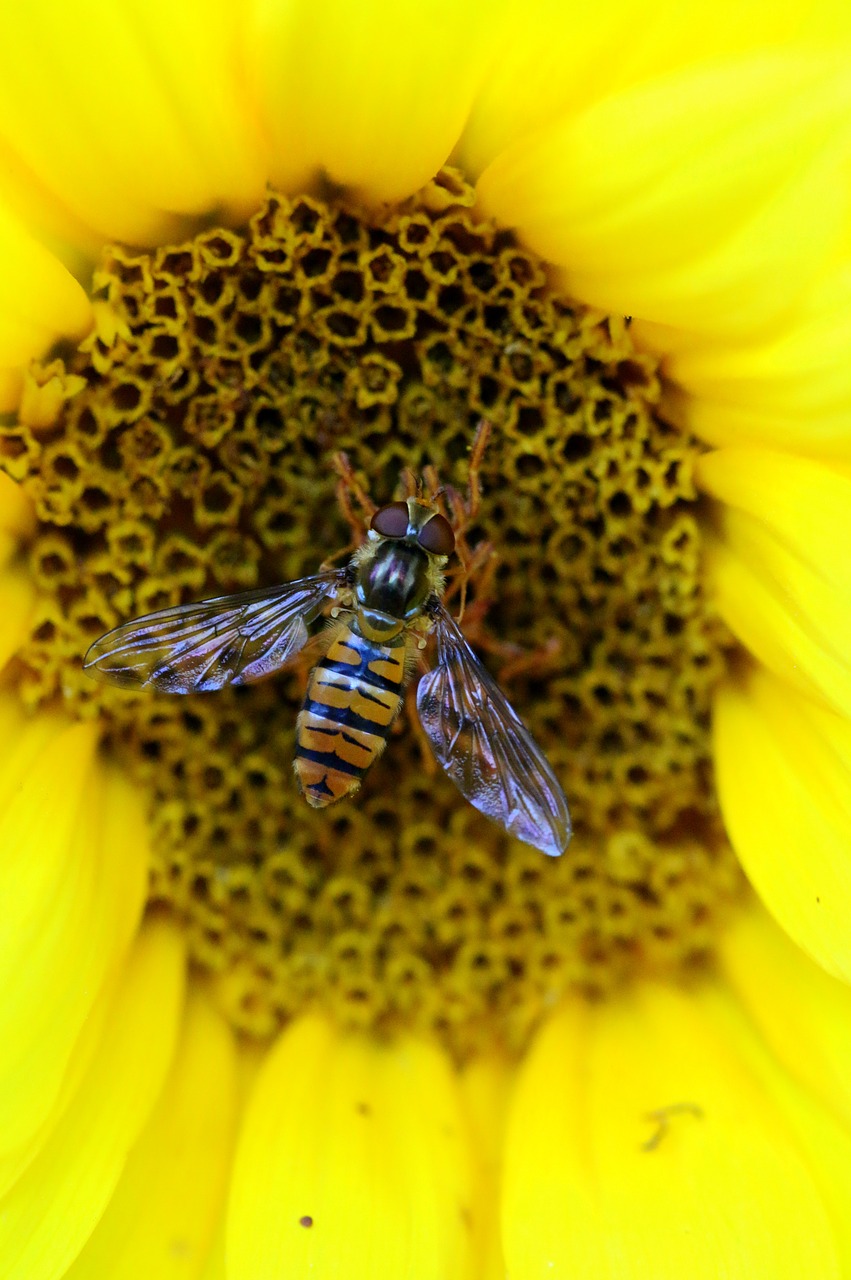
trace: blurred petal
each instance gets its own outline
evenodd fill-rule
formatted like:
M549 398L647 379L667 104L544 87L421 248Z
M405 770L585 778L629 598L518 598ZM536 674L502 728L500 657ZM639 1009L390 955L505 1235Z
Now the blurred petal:
M228 1280L265 1280L278 1275L346 1276L348 1280L372 1280L379 1275L441 1280L465 1276L469 1263L471 1198L470 1151L456 1081L448 1061L437 1048L411 1038L391 1044L335 1031L323 1018L308 1016L288 1027L269 1054L250 1100L236 1158L228 1223Z
M92 1062L100 1049L104 1027L114 1005L115 995L123 976L123 971L118 971L98 995L74 1045L55 1101L42 1125L30 1135L24 1143L0 1155L0 1200L20 1178L43 1148L78 1092L81 1083L85 1078Z
M727 505L717 513L721 540L710 543L706 558L706 574L721 614L740 640L764 663L796 687L851 717L851 666L847 642L851 629L851 476L827 465L766 450L729 448L703 457L696 465L696 483Z
M24 639L31 621L35 598L34 587L31 580L19 566L13 564L21 543L33 530L35 521L32 505L21 488L4 473L0 472L0 668L5 665Z
M157 166L155 179L162 187L153 197L163 208L202 213L216 205L225 205L230 217L252 214L264 195L267 178L267 158L250 105L244 68L237 55L243 39L244 9L228 0L193 0L176 5L169 0L134 0L129 4L131 41L146 50L151 64L149 75L162 86L161 92L185 148L167 170L161 163L160 139L149 126L138 125L143 142L153 148ZM199 172L196 188L189 187L184 166L188 157ZM122 83L122 93L130 98Z
M513 1073L509 1064L496 1050L472 1061L461 1073L460 1082L463 1104L470 1121L474 1164L474 1211L472 1216L473 1238L472 1253L479 1265L475 1273L477 1280L504 1280L506 1270L503 1252L499 1206L505 1133L505 1122Z
M819 456L851 457L851 277L851 266L846 264L828 272L802 300L792 319L758 343L700 348L673 355L664 362L665 373L674 387L669 387L662 411L684 428L716 444L764 444ZM634 336L642 340L641 326L634 326Z
M82 1252L66 1274L67 1280L148 1280L184 1280L201 1274L221 1211L229 1172L236 1115L236 1050L230 1028L200 992L189 1000L171 1072L155 1109L133 1150L105 1213Z
M0 413L6 414L14 412L19 402L22 387L23 377L21 368L0 368Z
M515 0L494 18L496 51L475 100L456 154L466 172L476 177L507 147L598 99L619 80L621 44L618 35L630 21L638 21L639 7L635 0L617 0L601 6L565 6L557 1L535 0L520 4ZM670 16L670 6L663 5L666 15Z
M755 908L741 914L718 941L725 972L755 1025L759 1028L773 1055L791 1075L851 1130L851 990L808 959L767 914Z
M199 1276L199 1280L228 1280L228 1274L226 1269L225 1250L225 1228L224 1219L220 1218L213 1240L208 1252L204 1267Z
M21 572L0 570L0 669L4 666L18 649L26 636L32 616L35 600L35 595L31 581ZM0 532L0 556L2 556L4 538Z
M184 956L181 933L168 923L151 923L139 937L118 990L97 1051L76 1094L35 1159L0 1202L0 1271L6 1280L47 1280L62 1275L81 1249L106 1208L126 1162L128 1152L142 1129L160 1092L173 1055L183 994Z
M94 758L98 727L92 724L72 726L44 715L28 720L9 698L0 705L0 736L7 745L0 763L0 893L5 904L0 957L4 998L0 1006L0 1148L6 1152L24 1143L39 1128L54 1103L77 1035L99 992L122 961L138 924L146 890L148 853L144 809L136 790L117 771L106 771Z
M242 1039L238 1044L238 1054L236 1063L238 1104L240 1115L244 1113L245 1105L253 1090L258 1075L266 1056L266 1046L261 1042ZM226 1245L226 1216L223 1212L219 1216L216 1227L199 1280L232 1280L233 1272L226 1269L225 1249Z
M831 1222L839 1265L837 1274L843 1278L851 1274L851 1221L848 1214L848 1206L851 1201L851 1135L847 1126L838 1122L833 1114L819 1104L810 1093L795 1084L777 1065L776 1059L767 1054L765 1064L766 1090L783 1110L785 1117L810 1165L814 1180L818 1184L822 1200L831 1217Z
M591 304L706 335L730 338L757 331L786 314L828 258L839 238L848 204L844 168L851 118L851 79L846 61L835 58L776 53L674 73L600 101L576 117L555 122L500 155L479 179L483 210L518 230L526 243L563 269L562 281L568 292Z
M361 188L375 200L397 200L425 184L448 158L463 127L489 52L491 33L505 1L457 5L448 0L364 0L356 5L336 0L317 5L310 0L256 0L252 14L248 39L250 72L273 145L272 179L289 190L302 186L321 169L335 182Z
M755 671L738 681L729 681L718 691L714 712L714 751L719 799L730 838L743 867L766 906L792 938L831 973L851 982L851 934L848 924L851 903L851 721L818 706L766 672Z
M851 34L851 15L846 5L832 2L780 7L768 0L715 0L711 3L658 0L651 8L637 0L615 0L596 6L565 5L558 0L516 0L504 14L497 53L475 103L458 152L466 171L477 177L496 156L512 144L614 92L675 69L740 52L802 44L834 48Z
M648 986L621 1000L595 1007L578 1001L554 1016L541 1032L521 1071L509 1118L503 1215L508 1273L517 1280L548 1274L643 1280L648 1276L740 1280L839 1276L832 1230L814 1179L776 1109L718 1028L697 993Z
M17 366L42 353L60 336L79 340L91 326L91 308L84 291L63 265L38 242L4 204L0 202L0 367Z
M100 238L74 215L59 199L36 178L32 171L17 153L8 138L0 130L0 172L2 176L3 201L24 226L78 279L85 279L92 260L97 257L101 244Z
M234 49L239 12L224 0L173 5L157 0L114 5L104 0L83 0L71 7L56 0L40 0L8 15L0 48L0 118L7 145L44 188L77 219L103 236L145 243L166 236L176 225L169 215L201 212L223 202L248 207L261 194L263 176L255 139L240 98Z
M721 954L733 989L748 1011L745 1015L738 1000L717 999L717 1011L744 1050L765 1091L781 1109L808 1160L831 1218L844 1277L851 1271L851 1222L847 1211L851 1198L851 1128L849 1124L849 1068L851 1061L849 989L814 965L758 908L742 914L722 942ZM763 1034L761 1039L751 1034L755 1026Z
M0 471L0 534L13 536L17 541L32 533L36 524L34 511L32 504L22 488L4 473Z

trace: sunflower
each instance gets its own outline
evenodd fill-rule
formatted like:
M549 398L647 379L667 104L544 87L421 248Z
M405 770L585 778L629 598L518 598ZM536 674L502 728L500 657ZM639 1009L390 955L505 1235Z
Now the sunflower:
M267 1280L287 1276L836 1276L851 1275L851 992L851 809L851 574L848 167L851 138L851 26L845 6L683 5L418 4L59 4L44 2L3 20L2 65L0 547L0 881L4 906L0 943L0 1272L16 1279L158 1276ZM307 575L349 542L366 494L390 502L403 475L428 473L468 501L464 534L472 562L464 627L549 756L570 800L576 834L555 860L489 826L435 769L408 719L353 803L314 813L297 796L289 763L309 662L253 687L182 699L109 690L83 675L86 648L113 625L152 610ZM472 476L470 448L482 419L492 436Z

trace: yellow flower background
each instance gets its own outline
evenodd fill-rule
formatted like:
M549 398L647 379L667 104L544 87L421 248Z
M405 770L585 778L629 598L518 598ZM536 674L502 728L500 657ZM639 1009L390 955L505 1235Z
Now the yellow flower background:
M323 183L375 208L404 200L452 163L476 189L476 208L546 260L561 293L630 323L637 349L658 359L664 383L659 416L709 445L696 461L706 590L738 646L713 702L712 745L720 807L731 844L755 892L718 935L711 967L690 982L644 978L603 1001L565 995L539 1023L521 1060L496 1050L456 1062L442 1043L412 1030L388 1037L343 1031L322 1008L301 1013L268 1042L238 1035L187 956L185 935L173 915L145 909L151 852L145 797L100 743L97 720L75 721L60 704L32 715L19 695L14 658L28 630L36 591L24 558L36 517L16 483L0 476L0 660L0 888L0 1275L17 1279L162 1276L266 1280L289 1276L500 1277L576 1276L851 1277L851 926L851 307L848 201L851 148L851 17L843 4L638 4L398 3L41 3L0 24L0 405L34 430L53 420L55 387L34 376L30 362L94 334L108 340L115 318L90 287L103 245L155 246L178 242L202 225L244 226L274 187L291 195Z

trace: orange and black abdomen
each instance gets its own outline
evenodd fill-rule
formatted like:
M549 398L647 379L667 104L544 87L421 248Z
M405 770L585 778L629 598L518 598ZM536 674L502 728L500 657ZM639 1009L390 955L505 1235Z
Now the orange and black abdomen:
M381 754L400 706L405 670L405 638L403 632L390 644L375 644L346 626L337 635L324 658L313 669L296 729L295 772L306 799L313 807L322 807L340 800L357 790L365 773Z

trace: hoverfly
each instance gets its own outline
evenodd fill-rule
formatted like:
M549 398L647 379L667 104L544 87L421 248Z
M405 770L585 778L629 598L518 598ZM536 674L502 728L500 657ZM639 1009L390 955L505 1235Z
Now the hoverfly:
M438 651L434 668L420 678L416 693L418 717L438 762L469 802L513 836L552 856L562 853L570 840L571 826L566 799L550 765L442 602L445 566L456 545L452 526L445 516L419 499L409 498L377 509L365 540L347 566L286 584L166 609L126 623L99 639L86 654L84 669L119 687L189 694L251 683L285 667L307 643L310 626L330 604L337 624L324 657L313 667L297 725L294 767L300 789L310 806L321 808L352 795L383 750L401 705L409 656L433 633Z

